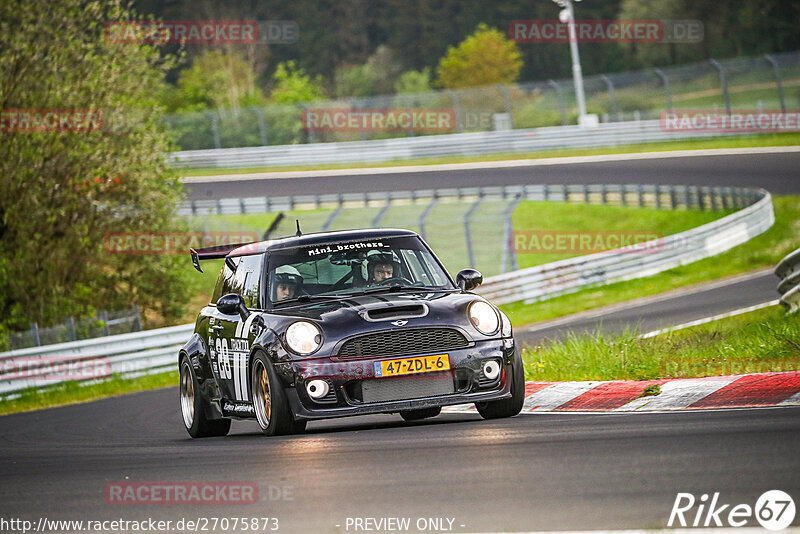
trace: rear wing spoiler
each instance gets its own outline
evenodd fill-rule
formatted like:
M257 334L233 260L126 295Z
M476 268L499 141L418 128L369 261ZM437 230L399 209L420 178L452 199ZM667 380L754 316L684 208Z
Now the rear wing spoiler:
M225 258L230 252L238 248L249 245L254 243L247 243L229 244L197 249L190 248L192 263L196 270L202 273L204 272L200 265L200 261Z

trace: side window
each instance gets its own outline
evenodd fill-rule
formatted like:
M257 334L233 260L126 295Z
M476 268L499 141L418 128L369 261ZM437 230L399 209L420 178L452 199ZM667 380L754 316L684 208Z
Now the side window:
M263 262L263 254L258 254L241 257L234 278L234 283L236 291L243 296L247 308L260 308L259 296L261 273Z
M219 298L224 295L232 292L232 284L236 268L239 258L226 258L225 262L218 278L212 298L212 303L216 303Z

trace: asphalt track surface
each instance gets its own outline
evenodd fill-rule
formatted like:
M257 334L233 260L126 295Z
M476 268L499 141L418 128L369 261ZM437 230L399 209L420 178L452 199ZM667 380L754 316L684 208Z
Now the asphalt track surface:
M612 161L561 165L544 165L490 169L425 172L418 171L394 174L353 175L302 178L194 182L184 187L189 199L244 198L248 197L400 190L529 184L672 184L762 187L774 194L791 194L800 192L800 151L787 153L753 154Z
M235 422L229 437L191 441L181 425L177 387L41 411L0 417L0 518L115 519L226 517L278 517L281 532L355 532L345 528L347 517L366 517L453 518L453 532L634 528L665 527L677 492L718 493L723 503L754 505L760 493L776 488L787 492L800 504L800 408L633 414L524 414L508 420L484 421L476 414L448 414L420 423L405 423L397 416L372 416L311 423L305 435L273 438L260 435L254 422ZM206 198L273 194L289 194L529 183L671 183L762 186L775 193L797 193L800 154L773 154L608 163L530 169L424 174L281 180L235 183L193 184L194 194ZM104 486L118 481L193 481L249 481L259 485L259 502L252 505L118 506L104 501ZM607 327L643 318L641 329L691 320L697 315L774 299L776 278L766 274L735 286L662 301L603 317ZM591 327L596 317L582 318L568 328Z
M43 411L0 417L0 500L3 517L98 520L156 518L169 519L231 516L280 518L280 532L345 532L346 517L454 517L454 532L491 532L545 529L587 529L665 527L677 492L720 493L721 502L754 505L761 492L778 488L800 498L800 454L800 408L642 414L530 414L499 421L482 421L478 415L450 414L419 423L405 423L397 416L375 416L311 423L305 435L273 438L262 436L253 422L236 422L229 437L191 440L181 426L176 387ZM123 481L180 481L217 480L252 482L259 486L259 503L235 506L125 506L106 504L103 491L107 483Z
M685 288L632 303L624 303L601 310L596 310L526 327L516 328L515 337L527 344L533 344L544 339L562 339L567 332L582 333L604 332L617 333L627 330L641 334L660 329L690 322L778 299L777 286L779 280L769 268L763 271L695 287Z

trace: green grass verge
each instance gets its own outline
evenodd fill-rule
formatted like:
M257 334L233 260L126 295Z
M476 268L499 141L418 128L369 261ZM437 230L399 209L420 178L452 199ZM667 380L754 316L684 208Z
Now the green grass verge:
M520 302L500 306L516 326L542 321L636 298L665 292L672 289L743 273L761 268L773 267L787 254L797 248L800 242L800 196L773 197L776 223L769 230L745 243L721 254L648 277L587 289L571 294L531 304Z
M18 396L10 398L8 396L0 397L0 414L6 414L40 409L55 406L85 402L121 394L148 390L177 385L179 379L177 370L127 379L115 376L106 381L84 385L74 381L67 382L40 389L31 388L21 391Z
M527 380L545 381L600 380L653 380L665 378L685 378L779 371L800 370L800 315L787 315L782 308L776 306L690 328L663 334L647 339L639 339L634 331L616 335L582 335L570 334L562 341L549 340L539 345L522 349Z
M722 137L713 139L704 139L631 144L614 147L575 149L562 149L469 156L454 156L400 160L393 160L386 162L334 164L315 164L295 166L257 167L237 168L200 168L182 169L184 176L205 176L231 174L245 174L269 172L390 167L413 165L427 165L544 158L617 154L682 150L782 146L791 146L800 145L800 133L785 133L783 134L765 134L749 136Z

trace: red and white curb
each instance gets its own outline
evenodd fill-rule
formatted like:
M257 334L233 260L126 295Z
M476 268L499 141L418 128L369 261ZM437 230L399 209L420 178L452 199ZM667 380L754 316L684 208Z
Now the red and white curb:
M638 412L680 410L695 410L781 406L800 406L800 372L788 372L709 377L690 379L665 379L649 381L596 381L574 382L527 382L522 413L547 412ZM471 413L476 411L474 405L463 404L443 408L444 412ZM642 397L646 387L656 384L660 386L660 395Z

